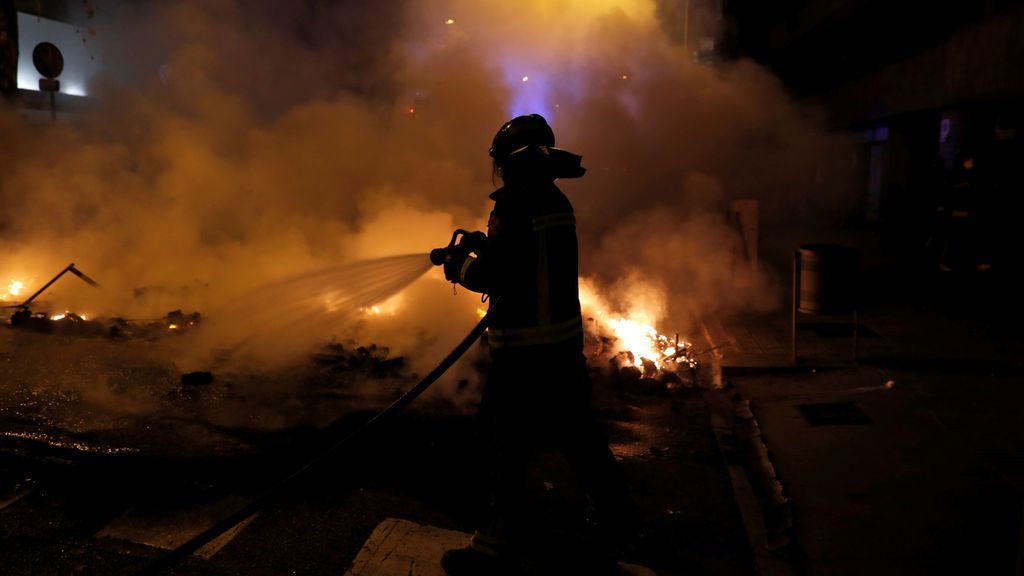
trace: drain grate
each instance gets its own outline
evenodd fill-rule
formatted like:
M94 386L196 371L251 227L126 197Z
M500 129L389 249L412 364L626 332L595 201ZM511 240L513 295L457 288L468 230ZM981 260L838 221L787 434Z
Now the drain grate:
M813 331L819 336L824 337L852 337L854 329L854 324L850 323L826 322L802 322L798 324L798 329ZM876 338L880 335L865 324L857 324L858 336L862 338Z
M799 410L812 426L847 425L870 423L870 419L855 402L845 401L841 402L806 404L798 405Z
M1004 473L1013 474L1024 473L1024 452L1018 449L1009 448L1005 449L991 448L982 448L977 451L988 463Z

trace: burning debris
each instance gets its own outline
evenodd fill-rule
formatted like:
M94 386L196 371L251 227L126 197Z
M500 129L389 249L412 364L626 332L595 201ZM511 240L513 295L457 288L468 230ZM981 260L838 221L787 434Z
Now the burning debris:
M7 292L0 294L0 302L12 301L20 296L25 287L24 282L12 278L7 286Z
M581 302L586 319L587 353L590 364L603 372L602 378L610 382L655 391L668 391L692 387L695 380L693 371L698 365L691 343L661 333L655 328L656 304L639 305L635 302L624 311L612 307L588 281L581 284ZM12 327L36 332L133 339L157 339L192 331L202 324L202 315L196 311L172 310L160 318L145 320L133 320L120 317L95 317L70 310L55 312L34 311L31 306L42 293L69 271L96 288L99 284L70 264L22 302L4 307L15 309L9 320ZM407 359L403 356L391 357L389 348L372 344L364 347L350 341L346 344L329 343L312 356L312 363L316 371L324 378L407 379L410 375ZM363 323L403 315L403 295L399 294L383 301L357 309L357 320ZM181 375L181 384L185 386L201 386L214 382L211 372L188 372ZM5 300L23 297L32 287L28 281L12 280L6 285ZM159 288L137 289L136 297L143 296Z
M15 300L25 293L27 286L26 281L11 279L6 288L6 292L0 295L0 303L11 303L0 305L0 309L15 309L9 318L10 326L40 332L61 332L85 335L107 335L111 337L138 336L148 337L157 336L167 332L178 332L197 327L202 320L199 312L185 313L179 309L170 312L160 319L138 321L128 320L118 317L107 319L90 319L86 315L67 310L55 313L33 311L32 306L43 293L67 273L73 274L94 288L100 288L100 284L78 269L72 262L22 302ZM136 298L141 293L137 289Z
M30 296L22 302L15 304L6 304L1 308L13 308L26 309L45 291L67 273L69 272L78 277L91 286L95 288L100 288L100 285L94 280L84 273L77 269L75 264L71 263L57 274ZM19 298L26 288L25 282L20 280L12 279L7 286L7 290L5 294L0 295L0 302L15 302L14 298Z
M19 327L42 332L50 332L56 329L66 331L80 328L86 324L87 320L86 316L66 310L62 313L52 314L31 311L31 305L36 299L68 272L78 277L94 288L100 288L99 284L87 275L76 268L75 264L71 263L57 274L25 300L19 303L5 304L1 308L16 309L10 318L10 324L15 327ZM0 295L0 302L14 302L24 293L26 286L24 281L12 279L7 286L7 290L5 294Z
M212 384L214 380L214 375L208 371L196 371L182 374L180 379L182 386L200 386Z
M603 364L608 368L610 380L624 384L639 383L653 390L674 390L684 387L691 387L695 380L694 372L699 365L691 343L680 339L678 334L671 338L658 332L654 325L653 305L633 305L627 313L616 313L590 282L582 281L580 287L580 297L587 328L587 352L593 366Z
M70 311L66 311L62 313L53 315L41 312L33 312L27 308L20 308L10 316L10 326L38 332L49 332L80 333L91 332L97 335L103 332L102 328L87 319L84 315L80 315Z
M184 314L180 309L169 312L163 319L162 324L166 325L167 330L172 331L178 331L197 327L201 320L201 316L199 312L193 312L188 315Z
M113 338L156 338L179 333L199 327L202 317L198 311L187 315L180 310L173 311L161 318L153 320L130 320L118 317L112 318L93 318L70 311L54 314L46 312L35 312L28 308L19 308L10 316L9 325L14 328L44 333L59 333L83 336L107 336Z
M391 357L389 348L372 344L368 346L358 346L350 342L349 344L331 343L325 346L321 352L313 355L312 362L328 373L351 372L361 372L375 378L402 377L406 375L407 364L404 357Z
M172 334L179 334L196 328L201 324L202 318L201 314L197 311L187 314L178 308L157 319L143 320L130 320L118 317L107 320L107 332L110 337L156 338Z

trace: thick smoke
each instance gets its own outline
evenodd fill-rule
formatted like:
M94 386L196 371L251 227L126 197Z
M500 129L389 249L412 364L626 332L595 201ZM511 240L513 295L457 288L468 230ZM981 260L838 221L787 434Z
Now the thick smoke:
M138 318L155 317L175 308L196 309L224 324L216 313L267 282L363 258L421 252L443 244L454 227L482 228L494 183L486 152L495 129L511 115L538 111L550 118L560 146L584 155L587 177L562 184L577 208L583 258L582 270L618 307L655 306L659 329L694 334L698 315L772 306L779 292L768 277L752 273L738 261L735 232L724 220L729 199L759 198L764 216L827 218L842 211L847 142L826 133L812 113L793 103L776 79L750 61L700 65L665 33L652 3L641 0L478 2L474 1L294 2L220 0L110 4L94 23L108 72L92 88L95 109L55 125L27 122L8 109L0 111L0 201L6 209L0 216L0 278L30 278L38 285L71 260L105 284L101 293L67 282L49 296L55 307ZM310 341L351 338L376 341L410 357L419 370L433 364L475 321L479 299L463 291L455 298L436 270L398 297L393 316L355 320L345 315L309 326ZM269 340L258 356L267 361L293 361Z

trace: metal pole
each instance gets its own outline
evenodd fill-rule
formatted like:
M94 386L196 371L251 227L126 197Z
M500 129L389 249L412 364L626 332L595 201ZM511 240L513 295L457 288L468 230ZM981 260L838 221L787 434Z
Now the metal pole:
M853 333L853 360L855 364L857 361L858 355L859 333L859 307L854 310L853 322L854 320Z
M854 317L853 340L853 362L857 363L859 339L859 312L861 289L860 256L857 252L855 282L853 300L854 298Z
M797 349L797 322L800 272L800 252L794 251L793 263L792 288L791 340L792 360L793 364L796 364L798 360Z
M689 52L688 43L689 18L690 6L690 0L684 0L684 25L683 29L684 51L688 53Z
M87 275L76 268L73 263L68 267L68 271L75 275L91 286L98 288L102 287L97 282Z
M70 270L74 267L74 263L72 263L56 275L48 282L18 306L21 307L26 307L37 297Z
M90 285L98 289L100 286L97 282L80 271L76 268L74 263L71 263L48 282L23 302L14 307L22 308L26 308L41 294L65 274L70 272L77 276Z
M1015 572L1016 576L1024 576L1024 511L1022 511L1021 520L1021 525L1019 537L1017 559Z

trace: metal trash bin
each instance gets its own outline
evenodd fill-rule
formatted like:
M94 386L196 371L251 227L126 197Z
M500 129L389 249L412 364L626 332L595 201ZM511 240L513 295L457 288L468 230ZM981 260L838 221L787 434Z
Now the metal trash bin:
M836 315L853 314L853 355L856 360L858 341L860 254L856 249L838 244L815 243L802 245L794 254L792 308L792 362L797 363L797 312L822 315Z
M859 265L859 254L855 249L837 244L808 244L800 247L798 252L800 264L799 293L799 312L828 315L851 314L857 307L857 281Z

